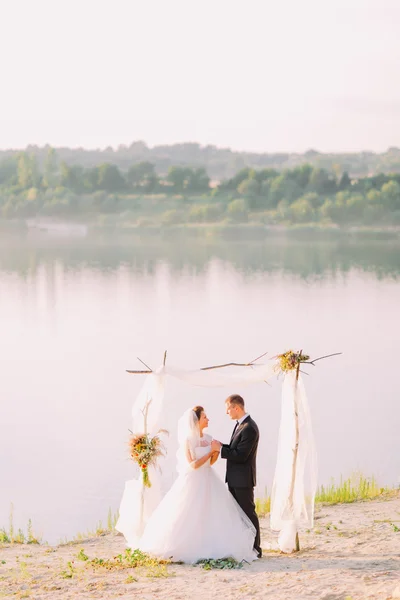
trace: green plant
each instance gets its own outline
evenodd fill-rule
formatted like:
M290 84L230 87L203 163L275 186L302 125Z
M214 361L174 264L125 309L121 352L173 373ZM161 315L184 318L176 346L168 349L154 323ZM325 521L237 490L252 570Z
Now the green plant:
M317 491L315 502L320 503L334 504L337 503L348 503L356 501L376 498L394 491L389 488L378 487L377 483L374 477L368 478L359 473L355 473L346 480L341 479L338 485L333 479L329 486L321 486Z
M166 566L170 561L156 559L148 555L137 549L133 550L128 548L125 552L118 555L111 559L104 559L100 557L89 558L82 548L76 557L84 562L87 568L91 567L95 569L100 568L108 570L116 570L138 568L142 568L146 569L145 575L148 577L168 577L169 575ZM72 564L67 571L63 572L65 577L72 577L74 572Z
M104 527L101 519L97 524L95 529L91 529L84 532L78 532L70 541L66 538L61 539L60 542L61 545L66 545L70 543L77 542L94 537L99 537L105 535L110 532L114 530L117 521L119 516L118 511L116 513L112 513L111 506L108 511L107 518L107 525L108 526Z
M196 562L195 565L198 565L205 570L218 569L238 569L243 567L243 561L239 562L232 558L228 558L224 559L202 559Z
M261 498L256 498L255 502L257 515L261 517L265 517L269 512L270 514L271 502L271 498L265 492L265 496ZM264 491L267 492L267 490Z
M33 532L32 522L30 518L28 521L27 532L27 543L30 544L40 544L40 539L35 536Z
M10 543L11 540L10 539L5 529L1 529L0 532L0 543Z
M24 532L20 527L16 533L14 525L14 507L11 502L10 508L9 521L8 532L4 527L0 531L0 543L22 544L26 543L31 544L40 544L41 540L34 535L33 531L32 522L30 518L27 526L27 536Z
M80 549L79 553L77 555L77 559L85 562L85 561L89 560L89 558L85 553L83 549Z
M114 530L114 529L119 517L119 513L117 510L117 512L113 514L110 506L109 508L107 518L107 529L110 531Z
M69 579L73 578L73 577L76 572L76 570L71 561L68 561L66 570L62 571L60 575L61 575L61 577L65 579Z

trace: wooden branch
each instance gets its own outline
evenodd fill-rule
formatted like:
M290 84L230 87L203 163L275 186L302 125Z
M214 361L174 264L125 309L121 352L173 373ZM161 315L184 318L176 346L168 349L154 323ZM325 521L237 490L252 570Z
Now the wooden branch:
M292 471L291 484L289 494L289 507L291 511L293 520L294 518L294 500L293 500L296 478L297 463L299 443L299 420L297 399L298 391L298 383L300 368L300 363L298 363L296 370L295 390L294 397L295 430L295 446L293 450L293 456ZM296 551L300 551L300 545L298 531L296 531ZM300 353L301 356L302 349Z
M252 364L261 358L267 355L268 353L269 352L265 352L265 353L252 360L249 364Z
M148 432L147 429L147 423L148 413L149 407L152 401L152 397L149 401L148 399L143 410L140 411L142 412L144 419L144 432L146 436Z
M242 366L246 367L251 366L255 366L251 363L238 363L230 362L232 363L227 363L225 364L206 367L200 369L198 369L203 371L215 369L222 368L230 366ZM126 370L127 373L136 374L148 374L154 372L151 370Z
M265 353L252 360L251 362L245 363L238 363L232 362L218 365L214 365L201 368L198 370L204 371L216 369L225 368L230 366L247 367L252 367L256 361L265 356L269 352L265 352ZM314 366L317 361L342 354L342 352L335 353L319 357L310 361L301 361L301 364L310 364ZM148 374L153 373L153 370L140 359L138 358L142 364L148 368L148 370L126 370L127 373L134 374ZM167 351L165 351L164 354L163 365L165 366ZM278 354L277 356L271 358L277 358ZM302 371L302 373L307 374Z
M204 371L214 369L222 368L230 366L245 366L243 367L251 366L255 366L251 363L238 363L230 362L232 363L227 363L225 364L212 366L201 368L200 370Z
M137 360L138 360L148 369L152 372L152 369L143 361L138 357L137 356Z
M302 361L303 364L311 364L314 366L316 361L324 359L330 357L340 355L343 353L341 352L337 352L339 353L335 353L319 357L310 361Z

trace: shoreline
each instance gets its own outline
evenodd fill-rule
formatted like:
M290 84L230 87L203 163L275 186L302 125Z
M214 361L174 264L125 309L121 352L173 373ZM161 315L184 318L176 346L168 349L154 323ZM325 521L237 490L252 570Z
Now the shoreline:
M85 239L95 235L107 234L137 238L149 239L157 237L168 240L187 236L193 240L203 241L207 240L226 241L235 240L248 241L291 240L308 242L312 240L332 242L341 241L347 242L358 241L400 241L400 226L374 226L354 225L340 226L312 222L301 224L268 225L255 222L243 223L188 223L169 225L158 223L152 223L141 225L120 219L116 216L98 215L98 217L111 217L103 221L96 218L82 218L59 219L51 217L15 220L0 220L0 230L6 233L24 234L30 237L41 236L47 236L52 239L73 238Z
M0 597L11 596L41 600L65 598L96 598L100 599L123 598L183 600L196 600L223 597L227 600L241 600L251 598L282 600L302 598L313 598L361 600L368 597L377 600L400 598L400 492L395 497L332 505L317 505L314 530L300 530L301 552L287 555L266 549L276 543L277 535L269 531L269 519L260 519L264 557L240 569L207 571L198 566L174 564L129 568L115 568L102 566L101 562L125 552L124 538L119 534L111 533L97 537L56 546L46 546L27 544L0 545ZM81 560L86 555L90 560Z

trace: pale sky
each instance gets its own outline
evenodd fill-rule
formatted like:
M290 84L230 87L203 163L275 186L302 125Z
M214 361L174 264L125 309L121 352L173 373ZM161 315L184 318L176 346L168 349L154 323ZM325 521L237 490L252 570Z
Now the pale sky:
M143 140L151 146L191 141L242 150L269 152L315 149L322 151L384 151L390 146L400 146L400 0L7 0L0 0L0 148L20 148L29 144L99 148Z

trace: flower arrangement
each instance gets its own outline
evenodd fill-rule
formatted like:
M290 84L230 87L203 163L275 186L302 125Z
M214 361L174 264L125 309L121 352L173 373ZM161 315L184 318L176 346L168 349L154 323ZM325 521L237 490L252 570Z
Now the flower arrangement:
M290 350L284 353L277 356L278 361L277 366L277 370L285 373L292 370L296 369L300 363L308 361L310 358L308 355L302 354L302 351L297 352Z
M132 434L129 442L130 456L138 465L141 470L144 486L150 488L151 484L148 473L148 467L152 465L156 465L159 458L165 455L164 452L165 449L159 435L161 433L169 433L165 430L160 430L156 435L152 436L148 434Z

